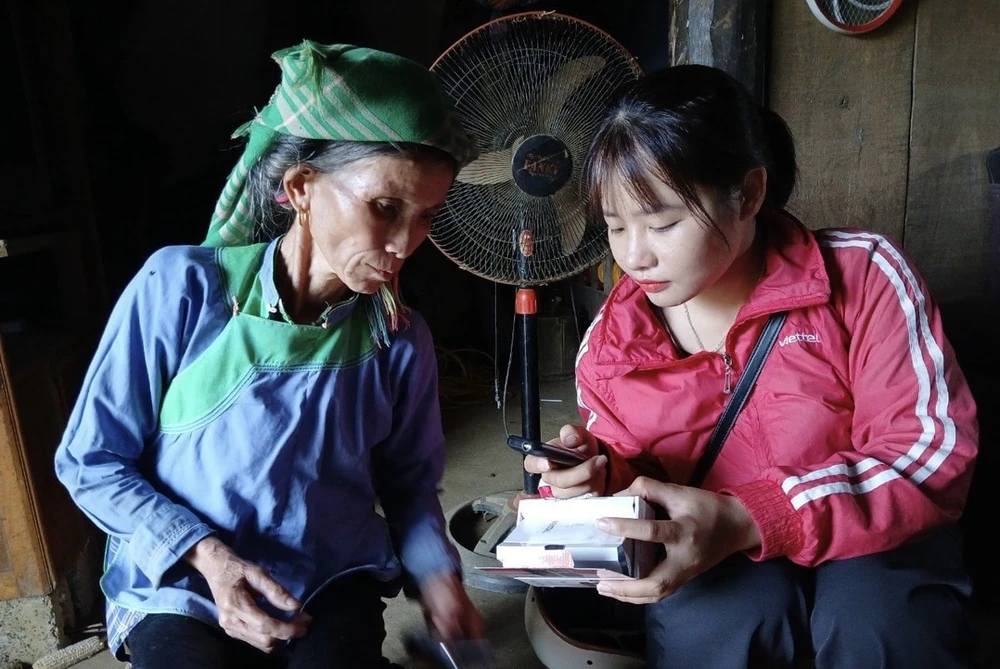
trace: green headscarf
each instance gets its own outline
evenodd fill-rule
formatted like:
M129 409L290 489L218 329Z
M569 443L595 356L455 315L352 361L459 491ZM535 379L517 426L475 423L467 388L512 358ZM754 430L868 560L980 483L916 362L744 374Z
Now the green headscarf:
M272 56L282 70L282 79L266 107L234 133L233 138L249 134L249 140L242 156L230 175L213 214L205 246L236 246L252 243L253 223L248 216L246 180L250 171L266 153L277 133L313 139L383 142L412 142L436 147L453 156L461 168L477 156L474 141L465 133L451 104L435 75L415 62L390 53L348 45L321 45L307 40L298 46L277 51Z

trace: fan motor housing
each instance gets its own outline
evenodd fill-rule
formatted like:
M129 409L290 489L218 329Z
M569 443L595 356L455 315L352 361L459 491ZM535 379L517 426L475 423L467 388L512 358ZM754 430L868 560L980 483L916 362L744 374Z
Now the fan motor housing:
M573 165L572 155L564 142L558 138L548 134L539 134L526 138L518 148L512 159L512 173L515 184L526 194L537 197L548 197L556 193L565 185L572 175Z

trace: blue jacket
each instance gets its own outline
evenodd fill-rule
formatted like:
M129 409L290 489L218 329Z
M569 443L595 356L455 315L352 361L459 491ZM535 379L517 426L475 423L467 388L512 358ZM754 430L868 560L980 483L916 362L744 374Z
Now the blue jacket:
M459 570L458 558L446 535L436 488L443 473L444 445L438 400L436 360L429 329L416 313L387 349L376 347L369 322L370 299L360 295L330 308L317 325L293 325L282 316L273 277L276 243L234 248L171 247L157 251L125 290L111 316L56 455L56 473L79 506L110 538L101 586L108 600L109 644L116 653L134 625L148 612L180 613L217 625L218 615L205 579L181 558L200 539L214 533L243 558L263 568L300 600L306 601L327 582L349 572L365 569L386 582L401 574L391 534L403 564L418 583L434 573Z

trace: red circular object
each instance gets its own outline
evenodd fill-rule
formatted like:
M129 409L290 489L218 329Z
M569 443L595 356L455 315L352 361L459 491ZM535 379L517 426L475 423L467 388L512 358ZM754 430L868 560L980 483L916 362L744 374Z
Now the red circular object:
M885 0L879 3L874 0L806 0L810 9L819 22L831 30L842 34L855 35L869 32L883 25L901 6L903 0Z

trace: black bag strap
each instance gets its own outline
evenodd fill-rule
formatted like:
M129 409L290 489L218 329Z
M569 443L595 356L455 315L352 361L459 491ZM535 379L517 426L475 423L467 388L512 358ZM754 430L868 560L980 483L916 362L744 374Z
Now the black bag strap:
M705 451L697 463L688 484L690 486L699 487L717 458L739 415L757 379L786 319L788 312L781 312L771 315L753 350L744 370L735 387L712 434Z

